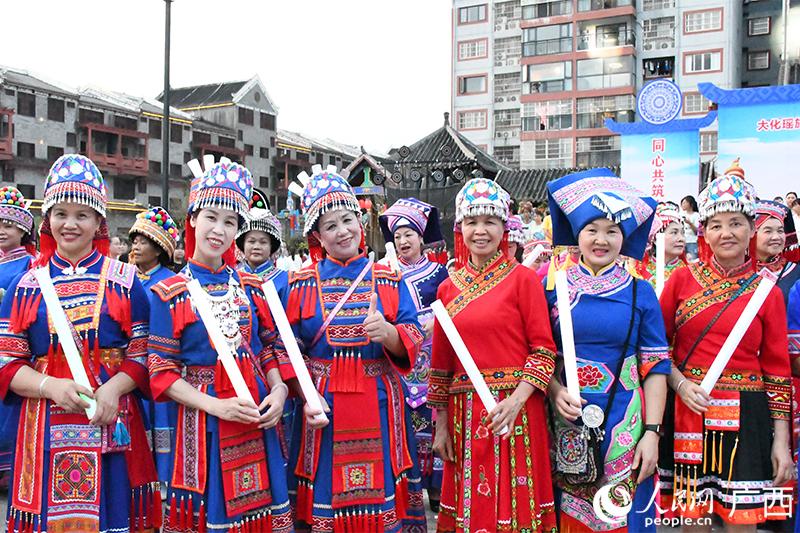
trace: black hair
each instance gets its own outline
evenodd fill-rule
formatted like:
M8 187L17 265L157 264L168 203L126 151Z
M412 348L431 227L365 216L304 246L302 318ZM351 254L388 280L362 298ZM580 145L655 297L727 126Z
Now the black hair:
M692 195L687 195L681 200L681 204L685 201L687 201L691 207L693 212L698 212L699 210L698 205L695 199Z

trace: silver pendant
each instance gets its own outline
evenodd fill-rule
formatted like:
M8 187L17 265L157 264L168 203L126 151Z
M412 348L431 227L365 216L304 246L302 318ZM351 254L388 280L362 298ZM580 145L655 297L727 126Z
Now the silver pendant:
M600 427L604 420L604 412L599 406L591 404L584 407L582 411L582 419L586 427L594 429Z

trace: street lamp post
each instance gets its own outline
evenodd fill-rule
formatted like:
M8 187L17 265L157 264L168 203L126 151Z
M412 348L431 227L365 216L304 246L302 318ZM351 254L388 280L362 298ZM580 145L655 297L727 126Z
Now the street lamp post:
M173 0L165 0L165 46L164 69L163 113L162 128L162 207L167 210L170 210L169 201L169 170L170 166L169 161L170 135L169 111L170 105L170 32L171 4Z

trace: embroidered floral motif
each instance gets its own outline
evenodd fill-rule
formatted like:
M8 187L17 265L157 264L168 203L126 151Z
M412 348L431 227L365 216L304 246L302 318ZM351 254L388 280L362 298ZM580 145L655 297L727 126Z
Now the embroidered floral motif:
M590 365L586 365L578 368L578 378L580 387L596 387L604 377L603 373L596 366Z

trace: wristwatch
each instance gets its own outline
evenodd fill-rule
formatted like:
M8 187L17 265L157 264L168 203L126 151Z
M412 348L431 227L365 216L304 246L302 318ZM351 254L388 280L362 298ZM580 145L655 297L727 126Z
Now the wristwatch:
M662 437L664 433L663 428L661 424L645 424L644 429L645 427L645 431L652 431L656 433L659 437Z

